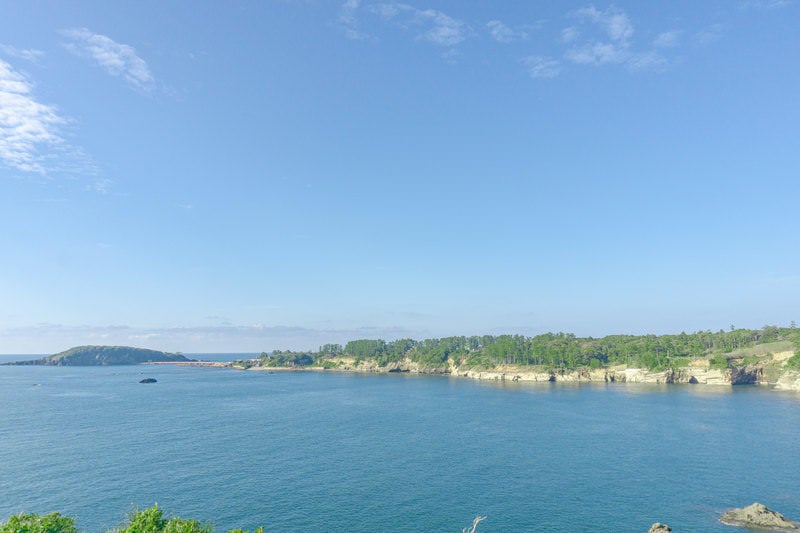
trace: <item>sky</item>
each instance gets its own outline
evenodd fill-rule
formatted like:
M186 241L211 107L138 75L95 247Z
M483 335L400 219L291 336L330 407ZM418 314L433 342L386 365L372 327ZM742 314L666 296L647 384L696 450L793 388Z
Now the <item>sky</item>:
M364 0L217 2L141 1L3 2L0 24L0 353L52 353L80 344L118 344L185 352L253 352L308 348L355 339L570 332L580 336L685 332L787 324L800 318L800 3L796 0L724 0L656 2Z

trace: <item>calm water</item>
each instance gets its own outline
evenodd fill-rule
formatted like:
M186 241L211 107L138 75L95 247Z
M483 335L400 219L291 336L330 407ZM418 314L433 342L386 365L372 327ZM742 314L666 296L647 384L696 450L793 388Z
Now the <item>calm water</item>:
M645 532L653 521L666 521L677 531L732 531L715 520L723 509L759 501L800 519L800 395L770 392L758 388L714 389L697 386L553 385L502 386L468 380L433 377L244 372L222 369L151 367L54 368L48 367L0 367L0 520L20 510L43 513L55 510L76 517L82 530L101 531L117 524L132 507L158 504L178 515L216 521L218 528L267 526L267 531L461 531L477 513L489 516L478 531L590 531ZM139 379L156 376L158 384L141 386Z

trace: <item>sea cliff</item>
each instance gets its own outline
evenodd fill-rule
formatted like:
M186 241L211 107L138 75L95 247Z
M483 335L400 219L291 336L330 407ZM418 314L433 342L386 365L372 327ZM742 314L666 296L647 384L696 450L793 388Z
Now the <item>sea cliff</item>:
M787 390L800 391L800 371L786 371L780 376L775 385L775 388L779 390Z
M784 369L785 361L795 353L788 351L769 355L752 364L732 365L726 368L710 367L708 360L700 359L692 361L688 366L658 370L651 370L620 365L595 369L583 368L565 371L553 371L529 367L507 365L490 368L474 368L452 364L430 367L407 359L382 365L373 360L356 360L348 358L333 359L333 364L326 367L312 366L272 367L250 366L249 370L287 371L324 371L364 373L401 373L454 376L479 380L513 382L615 383L686 384L728 386L754 384L772 386L778 390L800 390L800 371ZM233 367L243 367L232 362Z

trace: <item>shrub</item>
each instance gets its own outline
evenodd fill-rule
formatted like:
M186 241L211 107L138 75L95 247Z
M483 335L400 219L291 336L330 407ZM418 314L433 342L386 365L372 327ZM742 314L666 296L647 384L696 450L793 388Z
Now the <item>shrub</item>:
M212 533L213 529L210 524L204 524L192 519L183 519L178 517L174 517L167 521L161 533Z
M153 507L142 510L136 510L129 515L127 525L121 529L117 530L118 533L158 533L162 531L168 521L163 517L163 513L156 503Z
M131 512L124 525L109 531L108 533L214 533L213 525L206 523L202 523L192 519L184 519L179 517L165 518L163 513L156 503L153 507ZM73 518L64 517L57 512L42 516L35 514L22 514L11 516L6 523L0 524L0 533L78 533ZM227 533L249 533L247 530L235 529ZM264 527L259 527L252 533L264 533Z
M36 514L22 514L11 516L6 523L0 525L0 533L78 533L74 525L74 519L62 516L58 513L51 513L43 516Z
M794 355L788 359L786 364L787 368L796 370L800 370L800 350L796 351Z
M728 368L729 364L727 357L722 355L718 355L713 357L709 360L709 363L712 368L716 368L723 369Z

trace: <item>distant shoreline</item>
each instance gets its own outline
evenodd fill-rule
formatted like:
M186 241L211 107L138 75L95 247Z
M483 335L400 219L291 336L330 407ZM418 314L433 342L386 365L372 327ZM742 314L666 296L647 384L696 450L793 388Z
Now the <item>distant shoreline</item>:
M182 366L192 366L215 367L232 367L232 362L212 361L174 361L153 361L151 362L145 362L140 364L149 365L159 365Z
M363 362L356 364L344 362L339 366L249 366L238 365L234 362L225 363L217 362L180 363L173 362L147 363L179 366L200 366L271 373L276 372L299 372L369 374L397 374L430 375L500 382L519 383L602 383L637 384L679 384L730 387L744 385L755 385L779 390L800 392L800 371L787 370L778 375L769 376L760 365L749 365L720 369L703 366L671 368L659 371L628 367L621 365L610 368L592 369L582 368L561 372L548 371L521 367L507 366L490 369L475 369L455 367L425 368L408 361L379 366L373 362ZM790 356L791 352L775 354L778 358Z

